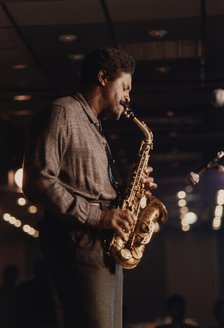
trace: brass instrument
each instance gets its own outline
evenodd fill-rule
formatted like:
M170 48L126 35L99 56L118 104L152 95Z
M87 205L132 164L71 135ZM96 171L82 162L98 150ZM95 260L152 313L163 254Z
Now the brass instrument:
M131 269L137 266L141 259L146 245L150 240L154 231L154 225L160 220L165 222L167 218L167 212L163 203L158 199L150 195L147 201L146 207L142 206L142 202L146 199L144 185L142 181L144 170L148 165L148 161L150 156L150 151L153 147L153 136L152 132L144 122L137 119L133 112L129 109L125 108L123 115L127 118L132 120L140 129L143 133L145 138L143 140L140 147L137 160L131 177L128 182L124 197L119 207L125 210L127 209L134 213L137 219L131 232L126 234L125 240L115 233L110 241L108 250L110 255L124 268Z

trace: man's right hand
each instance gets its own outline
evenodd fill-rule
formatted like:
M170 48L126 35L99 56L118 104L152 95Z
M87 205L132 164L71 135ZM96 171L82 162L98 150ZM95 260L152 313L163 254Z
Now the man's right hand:
M104 211L102 211L101 217L98 226L99 229L108 230L112 230L116 233L123 239L125 239L126 235L126 234L130 232L136 220L136 218L134 214L128 210L123 210L118 208L116 209L111 209Z

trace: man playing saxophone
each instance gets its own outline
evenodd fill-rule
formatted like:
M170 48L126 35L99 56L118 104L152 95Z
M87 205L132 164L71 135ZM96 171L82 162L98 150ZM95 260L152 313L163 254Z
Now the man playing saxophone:
M130 94L135 63L132 57L121 50L110 48L96 50L87 56L82 64L80 87L78 91L70 96L62 97L47 105L34 119L31 126L24 158L24 177L23 188L24 192L30 200L42 206L44 210L44 217L40 224L40 245L48 270L56 289L64 311L65 327L86 328L122 328L122 267L115 262L113 258L109 258L105 254L102 242L105 232L112 231L125 239L125 234L130 232L136 220L135 214L128 209L112 208L118 192L111 178L110 156L109 147L101 129L100 120L102 116L119 119L124 109L122 103L130 100ZM145 167L142 179L146 191L156 188L156 183L149 175L152 171L152 167Z

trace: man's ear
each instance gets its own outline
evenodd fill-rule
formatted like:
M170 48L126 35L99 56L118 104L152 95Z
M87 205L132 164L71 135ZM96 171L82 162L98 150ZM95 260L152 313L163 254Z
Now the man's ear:
M100 70L98 74L98 79L99 83L101 86L105 86L107 81L106 75L104 71L102 70Z

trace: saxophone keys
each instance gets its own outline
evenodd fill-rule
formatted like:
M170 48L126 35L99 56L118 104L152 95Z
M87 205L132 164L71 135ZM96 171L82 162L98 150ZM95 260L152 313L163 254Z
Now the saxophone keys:
M143 255L143 249L137 248L133 248L131 252L133 257L136 259L140 259Z
M128 260L132 258L132 254L131 254L130 250L126 249L128 248L125 248L121 249L120 253L121 257L125 260Z

